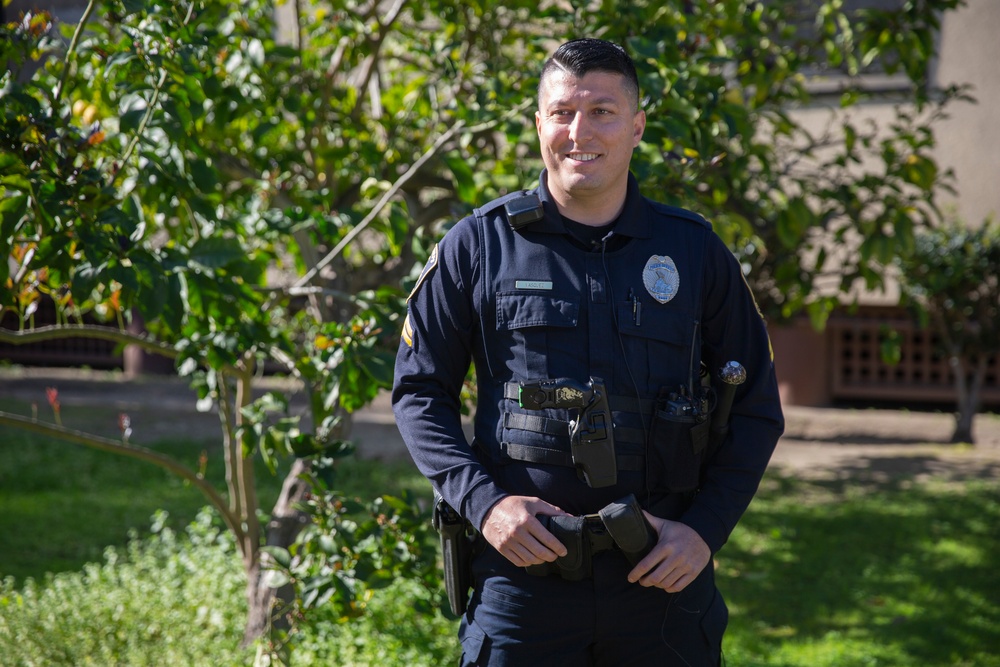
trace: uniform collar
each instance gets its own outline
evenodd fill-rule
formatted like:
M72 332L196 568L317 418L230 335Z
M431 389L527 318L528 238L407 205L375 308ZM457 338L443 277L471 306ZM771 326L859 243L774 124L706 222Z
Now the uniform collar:
M646 211L647 203L644 197L639 192L637 181L630 171L628 181L625 205L614 229L615 235L624 235L636 238L647 238L651 237L650 226L650 217ZM542 202L545 215L542 219L528 226L532 231L548 233L567 233L557 206L547 187L546 180L547 170L543 169L540 175L537 193Z

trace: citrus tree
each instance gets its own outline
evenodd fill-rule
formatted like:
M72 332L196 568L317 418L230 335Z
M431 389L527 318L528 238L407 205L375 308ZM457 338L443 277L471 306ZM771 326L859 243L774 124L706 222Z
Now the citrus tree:
M46 12L31 13L1 27L0 57L11 65L0 82L0 256L0 312L15 312L21 327L0 337L19 344L57 336L101 336L170 356L199 389L203 407L219 412L228 483L225 495L203 488L237 537L248 576L248 641L264 632L273 614L274 589L265 583L266 569L278 565L287 599L301 606L342 603L345 617L360 610L364 591L401 571L424 571L419 540L404 540L395 527L419 520L419 508L380 503L370 532L351 545L322 539L343 509L331 487L322 492L324 519L310 526L301 504L320 470L349 448L350 415L389 382L402 300L432 242L448 224L495 195L533 184L539 170L532 117L538 70L555 43L581 35L605 37L626 44L637 58L649 124L634 167L645 193L707 214L749 270L761 305L775 319L808 310L821 325L835 295L817 295L816 284L829 273L829 248L853 244L838 260L837 291L882 280L881 267L913 242L913 231L934 215L934 194L947 180L934 163L931 119L959 90L929 92L925 79L941 11L961 4L959 0L906 1L896 10L848 16L839 0L816 2L721 0L583 4L477 0L285 2L201 0L90 0L78 26L54 27ZM814 137L790 111L813 101L804 72L844 71L841 105L848 109L865 97L853 74L875 59L912 82L910 98L887 135L842 119L833 131ZM249 457L259 455L287 475L283 495L262 524ZM307 413L291 414L287 395L255 396L252 378L264 368L297 378L307 395ZM56 303L59 321L54 327L34 327L32 315L43 297ZM0 413L0 421L67 434L62 430ZM374 544L394 550L391 558L354 557ZM129 334L125 325L134 314L145 322L146 334ZM81 325L84 314L107 318L107 328ZM142 450L104 441L104 447L148 458ZM276 11L292 18L278 25Z
M2 421L150 460L188 478L215 505L236 537L248 576L248 641L260 635L271 620L274 589L264 583L269 548L280 557L306 522L300 507L310 485L309 474L347 451L350 415L390 382L402 280L426 251L420 230L492 187L489 172L477 182L461 154L479 143L487 144L486 166L505 130L506 115L483 112L492 103L482 63L494 41L486 26L467 27L463 2L429 6L433 20L451 14L456 26L428 44L425 17L397 5L304 6L286 42L276 43L275 6L266 2L89 2L80 23L61 34L46 12L31 13L3 26L0 57L12 65L2 82L3 112L0 133L0 255L0 311L17 314L19 330L1 332L5 341L25 343L66 336L98 336L170 356L199 389L202 408L218 410L227 472L224 497L186 467L128 443L109 442L5 414ZM287 395L254 396L252 378L264 367L298 378L307 394L308 414L290 414ZM259 455L287 474L283 492L265 524L261 523L250 457ZM370 580L386 580L386 571L364 570L363 564L337 574L343 584L322 600L349 608ZM42 298L55 302L59 319L54 326L33 327L33 314ZM125 325L134 313L146 323L146 335L129 334ZM82 325L84 315L105 317L111 327Z
M913 252L898 259L904 295L922 325L934 333L941 353L949 362L956 395L956 423L952 441L974 443L974 417L982 408L981 396L990 360L1000 357L1000 276L996 273L1000 263L1000 225L992 218L975 228L955 219L917 234Z

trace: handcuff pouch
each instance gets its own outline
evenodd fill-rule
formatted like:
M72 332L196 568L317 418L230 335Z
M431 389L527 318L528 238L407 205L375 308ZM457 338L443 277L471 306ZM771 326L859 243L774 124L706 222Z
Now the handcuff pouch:
M546 576L550 574L559 574L564 580L577 581L589 578L592 574L592 564L590 546L583 541L586 539L584 526L585 518L580 516L564 516L538 515L538 519L546 529L556 537L567 548L567 554L553 562L548 562L536 565L525 566L529 574L537 576Z
M599 515L606 529L633 567L648 554L657 543L657 535L643 513L641 508L633 493L625 497L609 504L599 511Z

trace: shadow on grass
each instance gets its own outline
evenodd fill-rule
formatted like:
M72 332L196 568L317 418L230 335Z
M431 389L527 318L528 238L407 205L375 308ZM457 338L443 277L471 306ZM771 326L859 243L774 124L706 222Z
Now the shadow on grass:
M801 480L769 474L757 498L718 560L720 585L731 602L734 619L728 641L739 647L740 664L771 665L942 665L1000 665L991 648L1000 646L1000 570L996 567L1000 546L1000 485L983 470L982 479L958 486L944 474L928 484L916 484L899 470L939 472L935 460L903 457L900 461L862 460L832 480Z
M862 488L874 493L893 491L909 488L915 480L931 480L961 483L976 481L986 482L1000 480L1000 461L984 461L979 459L954 457L944 458L931 455L917 454L897 456L864 455L852 461L841 461L824 472L835 475L842 493L851 488ZM838 487L837 482L826 482L831 487Z
M899 445L919 445L938 444L942 446L954 446L950 442L937 442L932 439L894 434L890 436L885 436L864 432L839 432L828 437L805 435L801 435L789 433L786 437L803 443L816 444L822 444L831 446L844 445L886 446Z

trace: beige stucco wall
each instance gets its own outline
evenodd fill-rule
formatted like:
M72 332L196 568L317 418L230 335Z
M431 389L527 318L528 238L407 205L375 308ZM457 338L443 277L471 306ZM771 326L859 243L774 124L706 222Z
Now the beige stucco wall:
M965 8L945 14L939 41L939 57L932 68L930 86L933 90L960 83L972 84L971 93L979 102L954 101L949 105L947 118L936 121L933 127L937 144L934 154L941 170L953 169L955 194L940 192L938 202L946 214L955 213L967 224L977 226L989 215L1000 217L1000 74L1000 0L969 0ZM840 108L836 80L817 80L811 83L816 96L808 107L794 109L789 113L816 137L830 131L836 135L846 112ZM859 129L875 124L883 137L890 130L900 98L892 92L891 78L887 87L867 101L852 107L849 113L852 124ZM898 287L890 279L883 290L875 292L862 291L857 295L863 303L893 305L898 299ZM839 252L852 252L838 243L830 252L830 267L835 266ZM859 167L880 172L880 164L876 160ZM908 104L905 111L913 114L914 108ZM836 289L834 279L830 288Z
M968 0L965 8L945 15L940 40L940 59L931 82L940 87L967 81L974 86L972 93L978 100L978 104L961 103L953 105L950 119L941 123L937 132L939 144L937 156L942 166L954 169L957 179L958 197L947 196L942 199L956 205L960 215L967 223L975 225L992 213L1000 217L1000 70L1000 0Z

